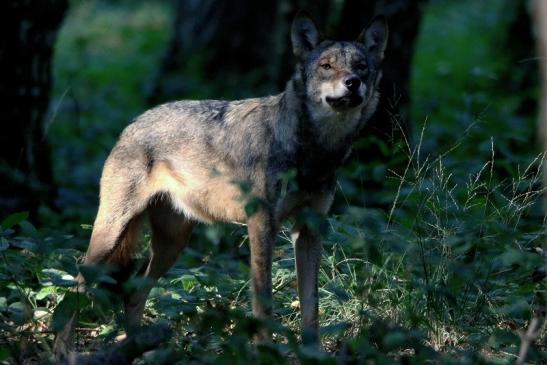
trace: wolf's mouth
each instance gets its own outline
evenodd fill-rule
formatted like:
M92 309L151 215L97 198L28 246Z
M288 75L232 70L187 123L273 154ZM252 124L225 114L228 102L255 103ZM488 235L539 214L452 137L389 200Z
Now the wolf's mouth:
M334 109L348 109L353 108L359 106L363 102L363 98L361 96L354 94L351 94L336 98L327 96L324 100Z

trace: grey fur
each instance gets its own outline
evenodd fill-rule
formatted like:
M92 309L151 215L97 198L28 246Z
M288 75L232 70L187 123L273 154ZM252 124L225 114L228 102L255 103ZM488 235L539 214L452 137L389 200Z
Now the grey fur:
M283 93L273 96L235 101L178 101L161 105L144 113L124 130L106 162L101 180L101 201L86 259L86 264L114 263L124 270L133 247L140 217L147 211L152 223L151 261L144 270L145 275L155 280L167 270L178 253L185 246L194 222L234 221L247 223L250 237L253 310L256 316L263 317L271 314L271 251L277 230L284 219L307 208L326 215L334 193L335 170L347 157L353 139L376 108L378 101L377 85L381 76L380 65L384 52L387 27L383 18L376 19L362 35L359 42L336 42L323 40L310 18L299 13L292 27L293 50L299 60L295 73ZM304 339L313 342L318 342L317 283L321 247L317 233L305 225L293 227ZM126 297L126 310L130 327L138 325L148 292L143 290ZM289 170L297 170L298 191L282 192L280 177ZM56 339L56 352L65 353L70 347L73 328L67 328ZM260 202L257 211L248 217L244 208L254 200ZM250 192L241 192L237 186L246 182L251 188ZM258 335L258 340L267 340L268 334L264 331ZM80 290L85 283L80 276Z

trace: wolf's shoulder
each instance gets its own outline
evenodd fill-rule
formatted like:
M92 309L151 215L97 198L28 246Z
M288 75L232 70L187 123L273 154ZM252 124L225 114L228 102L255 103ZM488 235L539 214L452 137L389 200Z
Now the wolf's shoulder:
M161 119L185 119L189 118L199 121L222 121L229 114L235 113L240 113L257 109L261 110L271 108L277 106L281 95L269 96L236 100L217 100L213 99L199 100L182 100L165 103L150 109L136 119L142 121Z
M120 137L124 139L147 139L160 137L165 138L172 136L181 137L190 135L194 136L216 132L226 132L234 128L251 127L257 129L265 128L269 121L273 121L278 116L280 95L236 100L182 100L165 103L149 109L137 117L125 128Z

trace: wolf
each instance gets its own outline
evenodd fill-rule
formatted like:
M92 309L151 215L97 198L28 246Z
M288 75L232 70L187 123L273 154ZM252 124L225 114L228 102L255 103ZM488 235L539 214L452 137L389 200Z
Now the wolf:
M155 281L169 269L188 242L194 225L199 222L239 222L247 225L250 248L250 269L253 316L264 318L272 313L272 249L280 224L289 217L296 217L306 210L325 215L331 205L335 191L335 172L348 156L353 139L376 109L379 97L378 88L388 33L385 17L377 15L354 41L335 41L324 39L308 14L301 12L296 15L291 28L292 49L297 62L294 74L283 92L277 95L234 101L214 100L169 102L147 111L125 128L105 163L100 182L100 202L84 264L89 265L111 264L122 271L129 270L131 256L135 249L141 223L147 216L151 230L150 256L142 271L145 278ZM318 273L321 256L320 234L305 221L297 220L292 230L301 318L302 341L318 344ZM128 329L139 326L150 286L123 295ZM56 338L56 352L71 350L76 319L74 316ZM284 189L283 178L290 171L294 171L295 189ZM259 341L267 341L270 335L265 329L257 335ZM86 281L80 274L78 289L83 290ZM242 193L243 182L248 188Z

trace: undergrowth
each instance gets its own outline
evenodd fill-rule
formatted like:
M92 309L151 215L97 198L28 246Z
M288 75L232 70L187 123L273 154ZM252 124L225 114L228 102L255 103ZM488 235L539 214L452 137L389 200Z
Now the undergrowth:
M329 218L320 273L320 312L323 350L309 349L298 344L299 317L293 254L288 226L281 231L275 251L273 278L275 318L270 322L260 323L250 317L248 250L244 226L202 226L197 233L199 245L187 249L176 265L154 288L146 307L145 323L168 321L175 333L170 343L144 357L144 363L158 363L162 358L186 363L248 363L258 356L269 363L289 363L295 359L320 363L363 363L421 363L488 364L514 362L518 353L522 333L534 315L545 308L545 257L546 217L540 205L544 189L540 182L545 153L538 155L526 166L516 166L517 175L509 179L498 179L494 144L491 140L491 157L474 171L461 172L456 164L449 164L451 152L465 143L465 137L439 156L420 156L421 138L414 149L405 144L407 163L403 171L390 171L393 199L390 209L384 210L348 205L345 213ZM86 239L34 228L23 213L8 216L2 223L0 280L1 354L2 359L23 357L51 360L52 331L65 323L71 310L80 307L81 321L77 336L80 350L90 350L108 346L122 330L120 306L111 304L117 299L97 286L76 301L69 291L79 270L78 262L85 250ZM274 333L274 344L259 347L257 354L251 344L253 335L260 326L269 326ZM529 354L530 361L546 361L544 334ZM91 272L87 267L86 276L97 282L112 281L107 271ZM137 277L125 286L145 285ZM229 251L221 247L232 244Z

